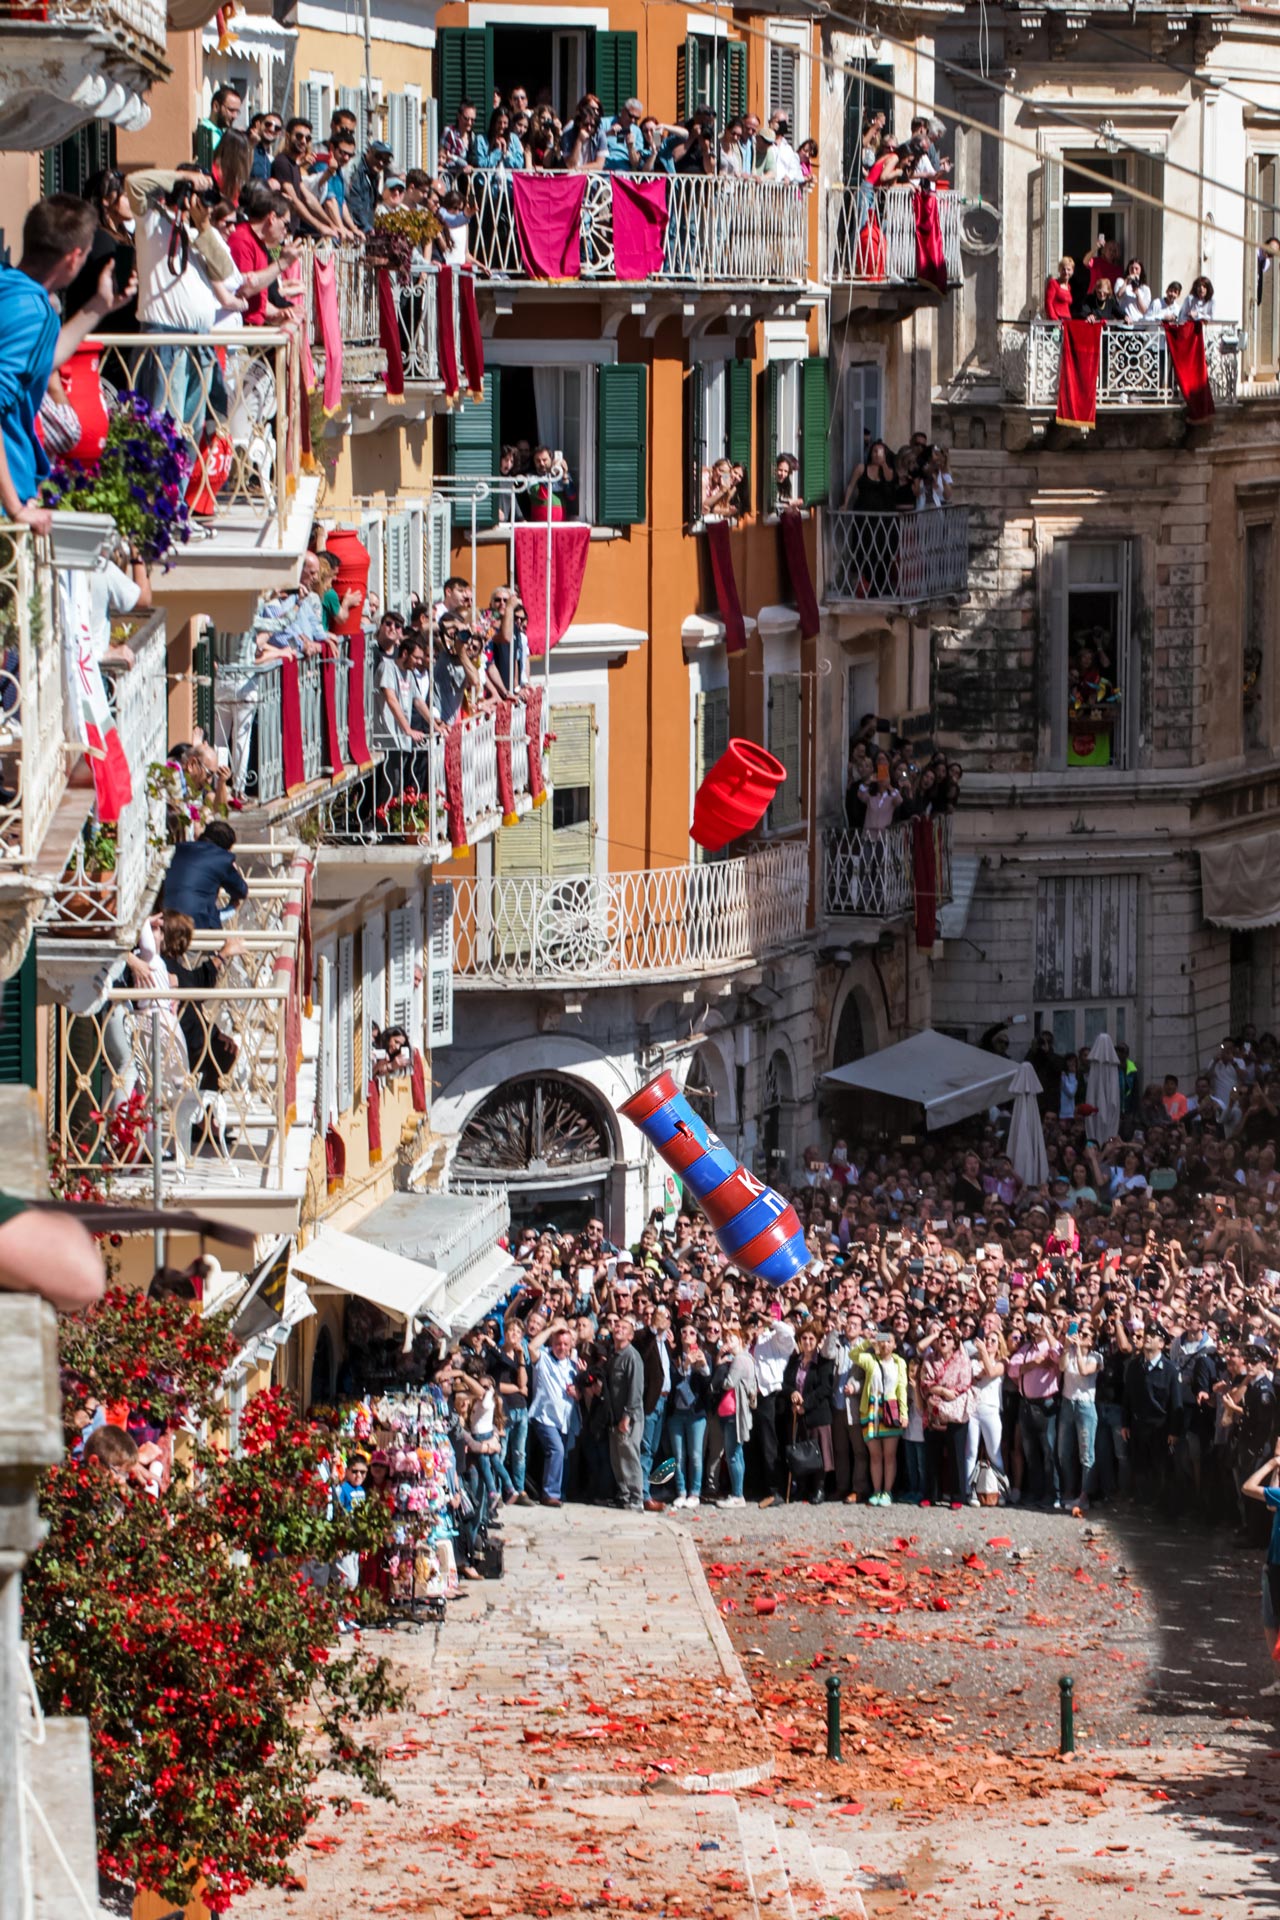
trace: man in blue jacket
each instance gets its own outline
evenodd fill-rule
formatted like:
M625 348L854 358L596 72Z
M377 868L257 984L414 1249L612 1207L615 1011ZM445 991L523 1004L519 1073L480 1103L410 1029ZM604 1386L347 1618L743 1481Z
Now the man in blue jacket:
M222 924L218 895L225 892L234 906L247 898L248 886L233 857L236 834L226 821L215 819L208 822L201 837L179 844L174 850L164 884L163 910L188 915L197 929L220 931Z

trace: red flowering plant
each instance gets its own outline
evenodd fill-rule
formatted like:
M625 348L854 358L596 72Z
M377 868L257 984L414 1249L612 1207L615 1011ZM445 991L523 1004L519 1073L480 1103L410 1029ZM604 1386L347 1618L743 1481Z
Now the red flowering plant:
M28 1568L22 1597L33 1672L45 1711L86 1716L91 1725L101 1871L181 1903L200 1879L205 1903L219 1913L255 1885L281 1885L292 1854L321 1805L320 1774L345 1776L373 1795L390 1798L361 1723L404 1704L385 1660L337 1656L339 1599L307 1577L312 1566L381 1544L392 1518L382 1502L367 1501L348 1515L335 1498L330 1437L274 1391L255 1398L242 1415L238 1456L199 1437L223 1417L218 1391L233 1344L224 1322L204 1322L188 1303L110 1293L95 1313L63 1324L64 1364L72 1390L126 1398L185 1426L170 1486L161 1498L112 1477L98 1463L69 1460L46 1477L41 1497L48 1536ZM331 1781L329 1797L342 1806L346 1795ZM355 1596L342 1592L341 1611L351 1612Z

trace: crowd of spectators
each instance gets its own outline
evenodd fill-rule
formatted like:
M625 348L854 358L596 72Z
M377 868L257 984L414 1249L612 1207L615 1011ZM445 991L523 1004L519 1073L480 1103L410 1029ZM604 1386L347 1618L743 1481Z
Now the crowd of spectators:
M882 513L907 513L943 507L951 502L953 482L949 467L949 449L933 442L923 430L918 430L892 455L887 442L864 432L862 454L849 477L841 503L842 510Z
M884 834L893 823L918 818L937 818L957 810L963 773L962 764L936 749L928 753L896 732L890 722L871 714L864 716L850 740L844 813L849 829L874 839Z
M1181 281L1171 280L1161 296L1149 286L1144 263L1136 256L1123 265L1119 244L1100 233L1093 249L1079 262L1066 254L1045 285L1044 316L1051 321L1078 319L1136 327L1150 327L1193 320L1206 321L1214 318L1214 287L1206 276L1196 276L1185 294Z
M942 155L939 144L944 134L943 124L931 115L917 115L912 118L907 140L894 141L885 111L877 109L865 116L862 124L858 165L858 183L869 189L912 184L923 186L947 181L952 162Z

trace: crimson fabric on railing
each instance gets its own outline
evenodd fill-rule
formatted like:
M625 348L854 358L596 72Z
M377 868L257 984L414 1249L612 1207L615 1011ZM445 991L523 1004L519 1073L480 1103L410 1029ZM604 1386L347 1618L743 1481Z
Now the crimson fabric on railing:
M367 1088L367 1118L368 1152L370 1164L378 1164L382 1158L382 1141L380 1111L380 1090L377 1078L370 1078Z
M779 528L787 572L800 619L801 634L804 639L819 633L820 617L805 545L804 522L798 512L783 510L779 517Z
M915 214L917 255L916 274L917 279L932 286L941 293L947 292L947 271L936 191L922 187L916 194Z
M346 1171L346 1147L341 1135L335 1126L330 1124L326 1126L325 1141L325 1148L327 1187L330 1194L336 1191L345 1179Z
M395 288L389 268L379 267L376 271L377 297L379 324L379 341L387 360L385 387L387 399L394 401L402 400L404 391L404 370L400 336L400 320Z
M422 1052L415 1048L412 1055L411 1074L411 1092L414 1112L423 1116L427 1111L425 1067Z
M437 272L437 329L440 370L446 403L451 409L460 398L460 384L454 322L454 305L455 299L454 272L451 267L442 265Z
M348 752L351 762L363 771L372 767L373 757L367 740L364 702L365 656L366 641L364 633L360 631L350 636L348 678Z
M937 852L935 822L918 815L912 822L912 857L916 946L923 951L932 948L937 938Z
M1163 330L1173 368L1186 403L1188 419L1193 422L1205 421L1215 413L1215 405L1209 382L1202 321L1189 320L1179 323L1163 322Z
M1061 323L1061 353L1056 418L1056 424L1091 429L1096 425L1097 392L1103 328L1100 324L1083 320L1068 320Z
M317 252L313 258L313 286L315 311L324 348L325 362L322 402L326 418L332 418L341 408L344 354L337 288L337 267L332 255L323 261Z
M330 656L322 661L322 708L326 762L329 772L336 777L344 770L339 728L337 702L337 677L340 663Z
M536 526L524 525L515 528L516 586L527 615L527 638L531 657L541 657L561 639L574 618L580 599L590 543L590 527L584 523L551 521ZM550 607L548 611L548 571L550 575Z
M543 770L543 687L531 686L525 690L526 698L527 766L529 792L535 809L544 804L546 797Z
M467 841L462 773L462 721L458 720L446 733L444 747L444 773L447 831L453 855L459 858L467 852Z
M734 654L745 649L746 641L745 627L733 570L729 529L723 521L710 521L706 528L709 552L717 602L725 632L725 653Z
M581 277L581 227L582 209L589 176L584 172L557 175L512 173L510 182L517 237L522 264L531 277L546 280L565 280Z
M286 794L292 794L306 784L298 665L296 657L291 654L283 654L280 667L283 782Z
M460 328L462 363L469 398L478 402L483 398L484 364L483 339L478 315L474 271L459 272ZM452 331L450 337L450 350L452 353Z
M500 703L496 719L497 765L497 778L499 801L503 817L503 826L516 825L519 817L515 810L512 757L512 731L515 702L505 701Z
M663 267L668 218L668 189L665 177L657 176L634 180L617 173L612 178L612 210L615 278L619 281L640 281L660 273Z

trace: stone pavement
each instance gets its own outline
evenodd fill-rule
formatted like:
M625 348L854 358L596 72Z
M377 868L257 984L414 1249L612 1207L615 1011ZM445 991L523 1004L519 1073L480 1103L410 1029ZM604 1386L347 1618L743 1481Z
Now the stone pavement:
M239 1909L260 1920L342 1920L373 1913L513 1920L576 1912L715 1920L862 1920L852 1861L837 1845L815 1849L803 1828L777 1824L771 1804L750 1791L771 1770L771 1748L686 1531L671 1521L575 1506L558 1511L507 1509L505 1578L469 1587L441 1626L368 1636L371 1650L390 1653L411 1693L411 1708L378 1731L396 1806L356 1801L347 1814L326 1813L309 1835L292 1890L252 1895Z

